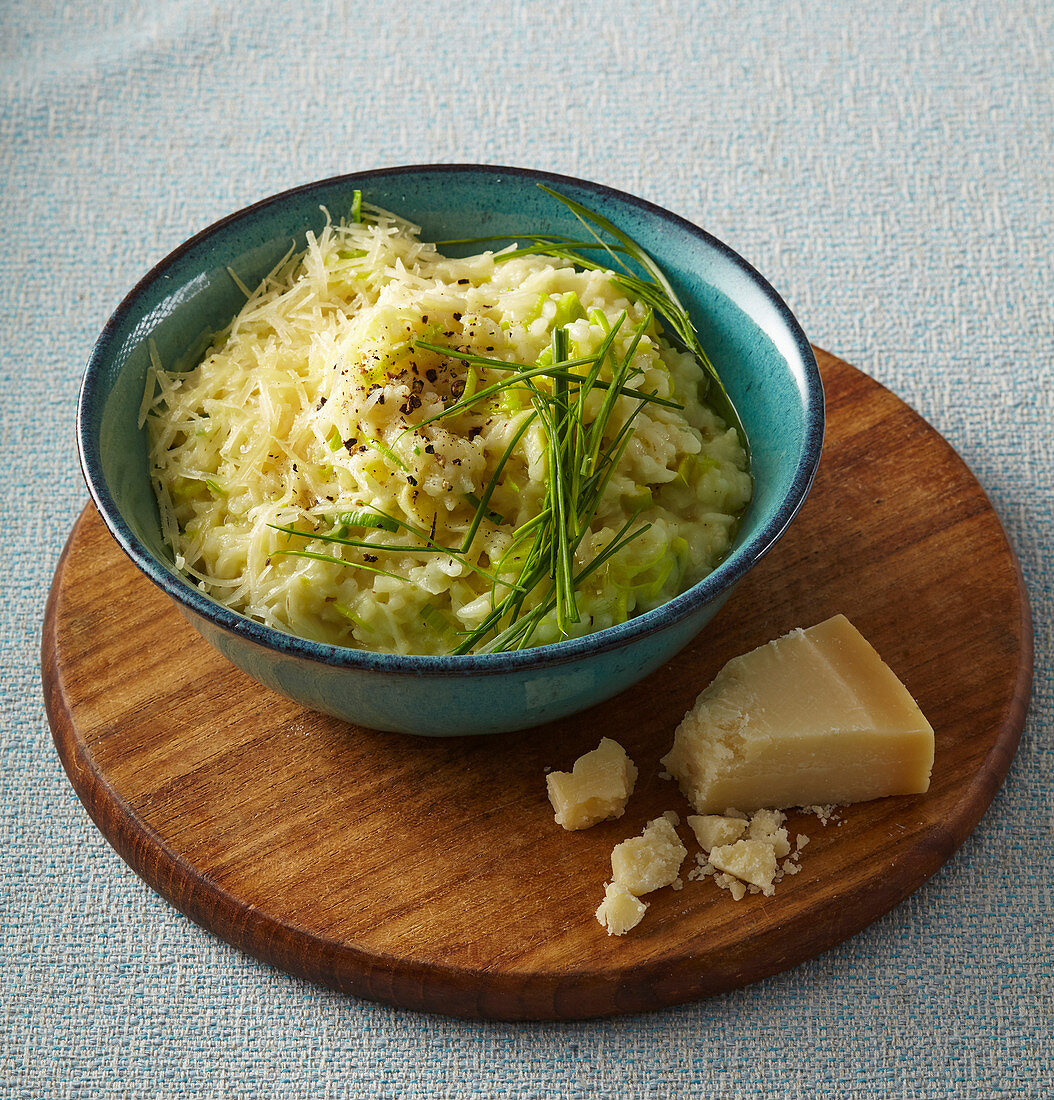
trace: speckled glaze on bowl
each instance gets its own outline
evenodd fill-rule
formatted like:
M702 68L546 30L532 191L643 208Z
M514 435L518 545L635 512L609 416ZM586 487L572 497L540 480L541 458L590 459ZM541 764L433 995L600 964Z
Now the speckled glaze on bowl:
M773 288L736 253L691 223L640 199L577 179L515 168L440 165L401 167L337 177L288 191L227 217L186 242L154 268L124 299L104 329L88 361L78 406L78 438L83 472L95 504L114 537L142 572L167 593L208 642L259 682L312 708L376 729L435 735L493 733L536 725L582 710L630 686L675 654L716 614L740 579L779 539L805 500L819 462L824 427L823 392L814 356L802 330ZM527 231L581 234L573 216L536 186L544 182L603 214L634 238L659 261L681 295L742 419L749 440L756 491L731 553L710 576L660 608L591 636L515 653L441 658L377 654L302 640L251 621L203 595L176 571L164 542L148 474L145 432L137 424L152 339L166 367L191 368L215 332L225 327L244 300L226 268L251 287L293 244L303 247L307 230L321 230L328 210L337 218L350 208L353 191L422 225L424 239L451 239Z

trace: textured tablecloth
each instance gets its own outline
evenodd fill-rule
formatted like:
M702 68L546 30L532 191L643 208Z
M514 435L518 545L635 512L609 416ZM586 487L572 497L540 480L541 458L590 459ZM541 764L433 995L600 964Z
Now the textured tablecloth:
M1052 197L1054 8L1045 0L950 3L611 2L315 3L52 3L0 3L0 212L5 242L0 294L0 445L3 449L0 767L0 1096L417 1097L538 1096L975 1097L1052 1095L1052 813L1051 530L1054 511ZM1008 781L975 833L941 872L894 912L821 958L741 992L650 1015L567 1025L474 1023L417 1015L328 993L255 962L188 922L137 879L95 830L58 765L41 701L37 646L47 586L65 538L85 499L71 430L80 371L96 335L126 290L177 243L222 215L280 189L345 171L428 161L488 162L554 169L632 191L697 221L746 256L783 294L812 339L877 377L925 415L959 450L989 493L1021 558L1037 627L1033 710Z

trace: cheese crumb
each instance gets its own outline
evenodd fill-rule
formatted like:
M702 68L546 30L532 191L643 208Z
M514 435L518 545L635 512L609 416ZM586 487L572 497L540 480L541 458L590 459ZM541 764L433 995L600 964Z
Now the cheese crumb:
M596 911L596 919L607 931L608 935L622 936L639 924L647 908L647 903L642 902L621 884L616 881L606 886L604 899Z
M736 878L727 874L717 874L714 878L715 883L721 888L729 891L735 901L740 901L746 895L746 888L744 884Z
M552 771L546 777L548 795L555 812L555 821L568 831L585 829L601 821L621 817L637 778L637 769L620 744L605 736L596 749L583 755L575 761L572 772Z
M617 845L611 853L611 862L614 882L624 885L634 896L648 893L674 883L687 851L669 820L663 815L648 823L641 836L631 838Z
M767 896L774 893L773 880L776 870L776 859L773 847L764 841L748 839L736 841L732 844L714 848L710 853L710 862L720 871L733 875L740 880L758 886Z
M747 827L747 822L739 818L719 815L688 816L687 823L692 830L701 848L708 851L716 847L729 844L739 839Z
M802 848L809 843L809 837L802 833L796 834L796 848L792 853L785 822L786 816L779 810L761 809L748 817L730 809L725 815L689 816L687 820L703 850L695 856L697 866L688 873L687 878L695 882L712 876L717 885L730 891L735 900L740 900L748 893L761 893L770 897L785 876L798 874L802 867L793 861L799 857ZM734 888L729 884L736 881L746 889Z
M789 854L790 848L786 829L781 827L786 819L785 815L778 810L759 810L751 817L748 830L750 838L767 844L771 846L776 857L781 858Z

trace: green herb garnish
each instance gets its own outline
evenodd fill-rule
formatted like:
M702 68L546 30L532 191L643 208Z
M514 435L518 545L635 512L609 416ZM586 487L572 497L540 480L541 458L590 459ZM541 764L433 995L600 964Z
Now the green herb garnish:
M581 621L577 590L606 560L648 529L648 524L630 532L636 514L589 564L575 572L575 555L588 533L611 477L631 436L633 420L653 395L625 389L637 343L651 320L650 313L634 332L625 355L619 361L611 353L612 339L606 339L584 377L564 370L568 362L567 328L554 328L550 347L552 392L542 391L535 381L541 371L524 370L504 385L523 384L528 390L534 412L526 414L481 499L472 526L477 527L512 446L532 422L539 421L546 435L548 464L547 489L541 512L513 533L513 541L496 570L503 574L508 565L518 566L516 587L499 601L494 595L492 610L477 628L466 633L454 653L466 653L481 645L485 653L528 647L541 620L552 613L559 632L566 637L572 624ZM588 426L584 419L584 400L606 362L613 376L597 416ZM637 405L607 445L602 443L613 414L616 397L624 392L636 399ZM525 610L528 597L534 595L537 602ZM621 317L612 330L616 332L625 319Z
M542 621L551 616L559 635L567 637L583 615L578 602L583 584L651 526L636 523L651 494L640 494L638 509L607 544L595 550L584 565L576 566L576 557L586 540L612 477L633 434L635 418L648 403L680 409L680 403L630 386L641 373L631 365L639 343L658 317L698 362L727 419L742 431L737 415L680 299L661 269L639 245L604 217L548 187L542 188L579 218L590 239L533 234L437 243L464 244L506 239L518 243L495 258L499 262L521 255L542 254L565 258L582 269L608 269L594 255L601 251L612 264L612 279L648 309L645 317L633 330L621 357L614 350L615 339L627 321L624 312L612 325L601 311L592 310L587 319L604 329L604 338L593 354L571 356L567 324L587 316L575 293L566 294L559 300L550 345L536 363L512 363L421 339L414 346L464 362L468 368L465 388L444 409L405 429L404 435L493 399L503 400L519 419L507 446L481 492L464 495L475 511L459 546L446 546L416 525L377 510L341 513L331 533L299 531L291 526L270 525L288 535L382 553L443 554L491 582L491 610L476 628L462 632L454 654L507 651L529 647ZM513 532L510 545L488 571L475 564L472 546L484 518L501 527L506 518L489 506L493 494L504 482L506 465L523 436L532 426L541 428L545 438L547 466L546 489L540 512ZM405 580L382 568L307 550L288 549L275 552L313 558ZM411 545L348 537L355 528L413 535L420 543ZM374 439L361 440L406 472L408 468L390 447ZM594 389L602 393L598 413L587 423L585 400ZM637 587L659 591L673 565ZM613 416L620 397L635 403L617 426ZM354 192L352 220L362 221L361 192ZM500 380L489 384L482 372L502 372ZM428 604L421 617L442 616Z

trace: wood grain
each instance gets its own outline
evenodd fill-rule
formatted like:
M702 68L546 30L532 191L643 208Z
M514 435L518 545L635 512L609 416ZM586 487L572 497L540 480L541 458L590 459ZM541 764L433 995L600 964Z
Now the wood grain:
M90 506L79 518L57 568L46 613L41 650L45 691L55 742L72 784L105 837L151 886L189 917L245 951L301 976L352 994L413 1008L471 1017L568 1018L646 1010L725 991L795 965L852 935L902 900L941 866L975 826L1005 776L1019 739L1031 690L1032 642L1029 608L1015 557L984 492L945 440L897 398L844 362L818 351L828 402L828 436L817 484L790 532L747 578L712 625L671 663L604 706L546 727L505 736L436 740L363 730L311 712L258 686L202 642L170 602L127 562ZM937 756L930 792L849 807L839 828L793 813L790 829L811 835L800 875L784 880L774 897L749 896L739 904L709 881L654 893L644 922L626 938L607 937L594 919L614 845L665 809L688 810L675 785L657 778L676 723L724 661L796 626L811 625L837 612L845 612L907 684L936 729ZM556 827L543 789L546 767L566 768L605 734L619 738L641 770L626 816L574 835Z

